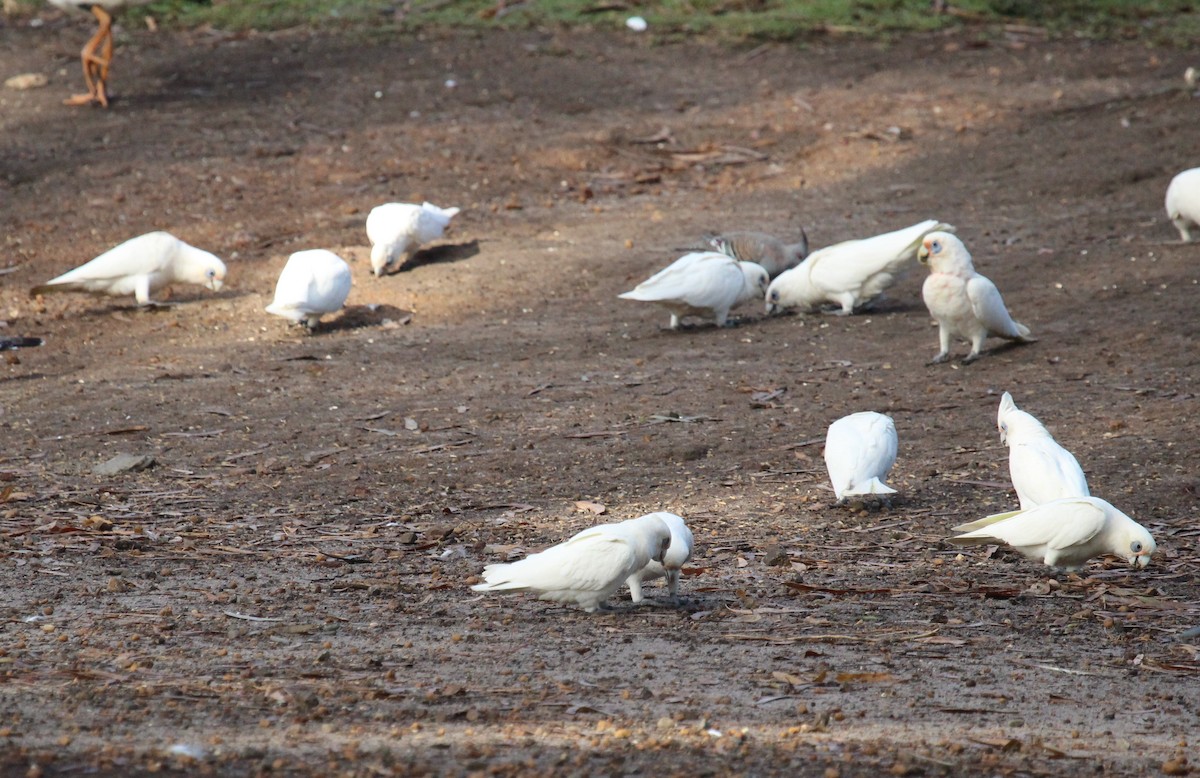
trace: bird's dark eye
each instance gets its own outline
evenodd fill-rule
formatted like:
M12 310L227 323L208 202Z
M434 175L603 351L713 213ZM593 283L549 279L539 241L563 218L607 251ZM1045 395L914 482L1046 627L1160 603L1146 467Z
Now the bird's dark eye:
M779 298L779 292L775 291L770 293L770 298L772 302L778 302Z
M930 251L935 254L941 250L941 246L940 241L934 240L936 241L931 242L930 247Z
M1140 553L1143 548L1142 543L1138 542L1139 541L1135 541L1131 543L1131 550L1136 554Z
M210 269L206 271L206 276L210 278L214 278L216 274L216 272L214 269Z

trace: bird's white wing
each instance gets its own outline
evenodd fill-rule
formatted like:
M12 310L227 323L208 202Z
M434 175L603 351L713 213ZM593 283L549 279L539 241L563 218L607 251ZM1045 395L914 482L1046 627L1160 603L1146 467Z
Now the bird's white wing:
M882 479L895 461L898 444L893 423L881 414L863 413L849 416L835 422L828 430L824 456L831 481L838 499L848 494L879 493L881 488L890 493L895 491L882 484ZM872 479L880 479L879 485L871 485Z
M895 462L898 450L898 441L893 421L881 415L877 415L871 418L864 441L861 463L862 471L870 476L882 479Z
M1174 219L1184 217L1194 219L1200 219L1200 168L1194 168L1180 173L1173 178L1167 190L1165 203L1169 218Z
M850 430L835 423L828 428L823 456L836 497L840 500L853 483L856 475L857 455L855 451L857 436Z
M1028 330L1023 330L1011 317L996 286L986 277L976 274L966 283L966 289L975 317L991 332L999 336L1011 338L1020 338L1028 334Z
M371 244L387 244L396 241L399 236L414 234L422 211L421 206L405 203L390 203L374 207L366 219L366 231Z
M870 279L882 273L895 276L915 256L925 235L937 230L952 231L954 227L934 220L927 220L906 228L864 239L844 242L813 253L809 258L813 262L811 281L828 292L854 291ZM872 294L880 291L872 289Z
M1060 550L1084 544L1093 539L1105 526L1107 519L1105 510L1088 498L1068 498L1047 503L1031 509L1018 512L1013 516L971 533L966 536L993 537L1015 547L1046 545L1049 549Z
M291 309L313 313L331 313L341 308L349 294L352 283L349 265L333 252L322 249L314 249L309 251L298 251L288 259L275 288L275 303L271 304L272 309L286 310Z
M427 202L421 207L416 224L416 237L422 244L441 238L447 226L452 218L461 210L456 207L444 209Z
M1026 501L1037 505L1068 497L1085 497L1090 495L1085 475L1074 456L1051 438L1043 437L1021 444L1014 445L1010 453L1010 472L1013 484L1022 500L1023 508Z
M597 527L582 532L562 543L513 563L490 565L484 569L485 584L479 586L477 590L500 589L528 589L536 591L572 590L577 591L601 591L617 584L637 568L636 554L626 539L611 535Z
M180 243L179 239L165 232L152 232L129 240L107 251L88 262L51 280L46 284L69 284L118 279L130 276L162 273L174 258Z
M622 298L649 301L680 300L698 308L718 306L736 297L744 287L745 277L736 261L723 254L712 252L687 254L671 265L640 284L635 289L618 296Z

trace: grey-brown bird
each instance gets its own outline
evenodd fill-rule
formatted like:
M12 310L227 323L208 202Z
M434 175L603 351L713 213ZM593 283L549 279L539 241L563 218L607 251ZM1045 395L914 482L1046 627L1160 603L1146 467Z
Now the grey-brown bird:
M705 241L716 250L740 261L754 262L766 269L770 277L774 278L783 272L799 264L808 255L808 241L806 233L801 229L801 240L793 244L786 244L781 240L767 233L751 231L737 231L714 235L705 235Z

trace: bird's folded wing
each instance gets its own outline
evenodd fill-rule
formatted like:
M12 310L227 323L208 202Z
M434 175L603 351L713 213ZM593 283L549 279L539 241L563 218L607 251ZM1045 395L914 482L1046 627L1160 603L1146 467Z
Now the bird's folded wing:
M1014 546L1026 546L1045 545L1052 549L1064 549L1088 542L1102 530L1106 522L1105 510L1087 500L1064 499L1044 504L1022 512L1012 518L991 525L986 531L992 536Z
M415 230L422 210L417 206L405 203L390 203L373 209L366 220L366 229L368 237L372 244L393 242L401 235L410 234Z
M558 547L563 553L552 562L556 569L553 575L563 582L560 586L544 588L565 588L588 591L600 591L623 579L637 569L636 555L629 542L622 538L600 533L594 534L587 533L575 537Z
M967 282L966 289L975 316L990 331L998 335L1014 338L1021 337L1022 334L1007 310L999 291L990 279L976 274Z
M731 289L740 290L744 283L744 277L738 265L727 256L714 253L686 262L676 262L640 284L633 291L620 295L627 298L647 301L670 300L685 300L694 307L707 307L718 303L728 297Z
M952 527L950 531L962 533L976 533L976 531L1016 516L1022 512L1019 510L1011 511L990 515L977 520ZM992 536L986 536L988 539ZM950 539L953 541L957 539Z
M91 281L113 280L130 276L154 273L162 270L172 255L172 251L160 241L149 242L143 239L134 239L113 248L83 265L52 279L48 284L61 284Z
M1022 491L1030 492L1029 496L1039 503L1046 502L1066 497L1080 497L1089 495L1086 479L1072 454L1047 437L1032 443L1015 446L1010 457L1010 471L1014 485L1022 484Z

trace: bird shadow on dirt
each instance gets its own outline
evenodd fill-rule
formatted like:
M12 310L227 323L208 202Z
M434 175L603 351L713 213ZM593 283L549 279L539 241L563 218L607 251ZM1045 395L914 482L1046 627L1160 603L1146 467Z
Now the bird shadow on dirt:
M314 335L374 327L400 326L408 323L413 317L413 313L391 305L383 304L347 306L341 316L328 322L321 322L312 330Z
M418 251L406 262L398 268L393 274L409 272L417 268L429 265L458 262L474 257L480 253L479 241L475 239L468 242L457 244L445 244Z
M163 313L189 305L201 302L205 298L197 297L181 297L174 299L166 299L153 301L145 305L139 305L135 302L115 302L108 304L101 304L86 308L72 309L69 314L73 318L88 319L110 317L120 319L126 319L137 316L152 316ZM86 297L99 301L106 300L103 295L87 295ZM211 295L208 299L213 299Z

